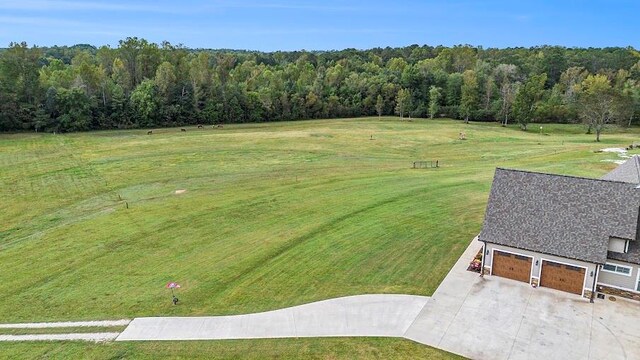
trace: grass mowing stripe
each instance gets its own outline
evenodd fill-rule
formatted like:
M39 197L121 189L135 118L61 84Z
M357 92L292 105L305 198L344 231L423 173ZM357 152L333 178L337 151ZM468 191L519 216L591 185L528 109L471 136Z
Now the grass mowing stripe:
M67 134L1 134L0 142L0 264L11 271L0 271L1 315L6 322L111 318L163 315L185 316L250 313L340 296L374 292L430 295L480 227L495 166L597 177L612 169L617 155L594 152L603 147L626 146L638 139L639 129L613 129L599 145L577 125L543 125L546 135L488 123L464 124L458 121L417 119L406 123L393 118L355 119L230 126L222 131L204 130L181 136L173 129L161 129L151 137L139 130ZM179 306L173 306L164 284L174 280L181 283ZM413 160L439 161L439 169L411 169ZM338 345L357 352L363 349L349 342ZM287 354L298 354L287 347L267 342ZM321 341L308 343L332 353ZM467 132L467 141L458 140L459 131ZM368 344L364 347L378 350L380 346ZM150 350L160 355L165 347Z
M175 341L149 342L117 342L97 344L71 341L63 342L24 342L20 343L0 342L0 357L12 359L73 359L77 358L94 359L210 359L352 359L428 359L432 360L453 359L463 359L461 357L407 340L386 338L298 338L294 339L269 339L179 342Z
M93 333L116 332L122 332L127 326L119 326L97 327L81 326L79 327L67 327L45 328L16 329L0 329L0 335L11 335L54 334L83 333Z

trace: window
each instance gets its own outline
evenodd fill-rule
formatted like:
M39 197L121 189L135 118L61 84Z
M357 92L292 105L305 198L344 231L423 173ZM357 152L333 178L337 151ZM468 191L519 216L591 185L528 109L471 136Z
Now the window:
M610 272L624 275L629 276L631 276L631 267L608 263L604 264L606 265L603 265L602 270L606 272Z
M639 273L637 284L637 286L636 290L639 291L640 291L640 271Z

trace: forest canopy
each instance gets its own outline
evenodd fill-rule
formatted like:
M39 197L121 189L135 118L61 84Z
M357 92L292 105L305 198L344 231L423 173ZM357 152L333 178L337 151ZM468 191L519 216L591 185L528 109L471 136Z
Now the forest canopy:
M570 48L555 46L495 49L462 45L453 47L416 45L399 48L377 48L366 50L264 52L231 50L190 49L165 42L158 45L132 36L120 41L117 48L84 44L72 46L30 47L25 43L11 43L8 48L0 50L0 131L80 131L97 129L146 128L205 124L238 123L397 114L402 117L448 117L456 119L518 123L524 131L530 122L583 122L596 131L606 123L616 122L631 126L640 113L640 53L632 48Z

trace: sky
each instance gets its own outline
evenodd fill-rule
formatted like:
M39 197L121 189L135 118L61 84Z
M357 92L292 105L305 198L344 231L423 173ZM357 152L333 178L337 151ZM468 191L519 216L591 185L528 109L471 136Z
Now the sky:
M348 48L365 49L376 47L397 47L418 44L451 46L461 44L499 48L520 46L557 45L572 47L640 46L640 22L636 19L640 11L640 0L537 0L511 0L421 1L359 0L343 1L331 0L303 1L281 0L180 0L130 1L24 0L0 0L0 47L7 47L9 43L26 41L30 45L44 46L84 44L117 46L119 40L134 36L158 43L166 41L192 48L219 48L269 51L286 50L336 50Z

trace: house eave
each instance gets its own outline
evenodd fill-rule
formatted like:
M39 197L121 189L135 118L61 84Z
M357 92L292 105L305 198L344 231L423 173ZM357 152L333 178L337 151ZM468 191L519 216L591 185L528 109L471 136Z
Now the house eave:
M583 259L549 252L541 251L534 249L516 246L494 242L487 240L481 240L479 237L479 240L490 244L509 247L515 249L533 252L546 255L561 257L566 259L584 262L593 264L598 265L605 265L606 259L604 261L600 261L592 259ZM616 259L611 259L614 260ZM615 260L618 261L620 260Z

